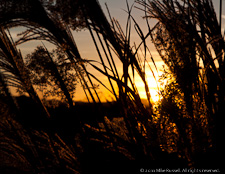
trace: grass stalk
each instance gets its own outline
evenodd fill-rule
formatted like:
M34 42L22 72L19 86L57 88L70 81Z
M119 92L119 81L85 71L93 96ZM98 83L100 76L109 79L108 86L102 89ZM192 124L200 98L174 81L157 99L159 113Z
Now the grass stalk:
M7 64L11 66L11 68L6 70L9 70L9 73L13 74L14 78L17 79L18 79L22 86L28 93L33 100L39 105L43 112L47 117L50 117L50 115L37 94L34 89L31 83L29 76L27 75L25 66L23 60L22 56L18 51L15 46L15 45L12 40L11 42L10 40L6 34L3 28L1 28L1 34L0 45L5 57L4 58Z

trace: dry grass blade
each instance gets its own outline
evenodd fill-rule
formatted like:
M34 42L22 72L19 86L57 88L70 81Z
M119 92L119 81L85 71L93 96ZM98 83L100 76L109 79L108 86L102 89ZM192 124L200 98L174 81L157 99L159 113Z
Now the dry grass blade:
M17 50L14 43L7 35L4 30L4 28L1 28L1 32L0 45L2 53L1 60L2 64L1 69L5 70L5 73L8 78L9 82L6 83L10 84L14 86L14 85L21 88L27 92L32 98L40 107L40 109L42 109L44 114L49 117L50 116L47 110L41 101L39 97L35 91L33 87L28 74L25 67L21 53Z

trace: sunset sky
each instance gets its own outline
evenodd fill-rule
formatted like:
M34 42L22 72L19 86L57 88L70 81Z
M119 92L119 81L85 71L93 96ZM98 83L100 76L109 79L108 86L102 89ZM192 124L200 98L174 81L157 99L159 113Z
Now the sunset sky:
M77 45L82 57L89 60L98 60L98 56L95 47L91 38L88 30L84 30L79 32L73 32L74 37ZM127 16L128 16L126 12L127 9L125 0L99 0L103 10L108 17L107 12L105 7L105 3L107 3L112 17L118 20L124 30L126 26ZM154 48L150 41L147 41L149 47L152 55L157 65L158 71L158 75L153 65L149 58L151 67L152 67L156 77L161 74L161 71L163 63L158 55L157 51ZM145 34L147 33L147 28L145 19L143 19L144 14L145 13L134 7L133 6L132 14L135 19L138 23ZM146 73L150 89L150 92L154 101L157 101L158 97L157 96L157 87L155 79L154 79L151 71L147 69ZM40 41L33 41L17 46L22 52L23 56L24 56L32 52L38 45L42 45ZM141 78L136 78L135 82L140 94L141 98L146 98L143 84L140 79ZM83 101L85 100L85 96L80 87L78 85L77 91L75 95L75 100ZM140 42L139 36L132 27L131 39L131 43L135 42L137 46ZM103 100L109 97L109 93L105 89L101 88L98 91ZM18 38L17 34L24 30L21 28L16 28L11 30L13 38L16 40ZM108 79L99 73L94 72L103 82ZM214 0L215 9L218 10L219 0ZM50 44L45 42L45 43L49 50L53 49L55 47ZM116 62L119 70L122 72L122 66L118 61ZM130 6L133 4L134 0L127 0ZM154 20L149 24L154 26ZM225 25L223 22L223 28ZM150 59L150 54L149 57ZM225 5L225 1L224 2Z

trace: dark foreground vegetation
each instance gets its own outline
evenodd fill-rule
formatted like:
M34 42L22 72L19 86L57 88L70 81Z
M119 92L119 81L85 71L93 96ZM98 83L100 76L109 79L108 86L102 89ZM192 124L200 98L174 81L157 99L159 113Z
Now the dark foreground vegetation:
M63 173L139 173L144 169L210 169L222 173L225 153L224 142L225 90L225 44L222 26L222 1L220 1L220 11L216 13L211 0L186 0L182 1L172 0L151 0L147 1L137 0L133 6L126 5L128 17L124 32L119 23L108 14L110 22L105 16L98 2L94 0L59 0L55 1L41 0L0 0L0 152L0 173L35 173L40 174ZM156 64L149 48L147 40L152 42L166 66L160 82L168 81L160 91L161 100L153 106L146 75L147 67L153 72L153 68L158 69ZM89 31L100 60L83 59L75 40L70 30L80 30L85 29ZM32 40L40 40L47 41L55 45L56 49L51 51L43 44L24 58L16 46ZM143 11L148 29L148 33L143 33L137 21L132 17L131 12L134 7ZM135 76L140 76L146 91L147 104L143 104L135 84ZM99 84L111 93L113 97L113 102L102 102L98 90ZM88 103L74 101L73 95L78 84L82 87ZM10 28L21 26L25 28L16 42L10 35ZM134 27L142 42L131 45L131 32ZM94 70L108 78L108 84L104 83L94 74ZM12 87L22 95L15 97L12 91ZM122 71L118 70L117 62L122 63ZM153 26L149 26L152 19L158 22ZM49 100L51 96L59 98L57 100ZM40 98L38 92L42 92L44 98ZM150 66L149 62L153 62L154 67Z

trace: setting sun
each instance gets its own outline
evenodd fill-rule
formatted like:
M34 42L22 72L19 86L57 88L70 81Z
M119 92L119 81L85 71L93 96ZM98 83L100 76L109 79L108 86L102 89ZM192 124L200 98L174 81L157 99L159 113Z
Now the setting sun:
M157 85L154 79L149 78L148 81L149 87L150 85L149 89L151 96L151 98L153 102L157 102L159 99L158 90ZM147 99L146 93L145 90L143 83L139 82L140 83L136 83L137 88L139 92L139 94L142 100L143 99Z
M153 75L151 71L150 70L146 70L146 76L148 84L149 90L151 97L151 101L152 99L153 103L157 102L160 98L159 94L159 90L161 87L158 80L159 80L159 78L162 73L161 68L163 64L164 66L163 62L159 62L158 65L159 71L154 71L155 78ZM146 93L145 89L144 84L140 78L139 77L135 79L135 83L139 93L141 99L147 99Z

